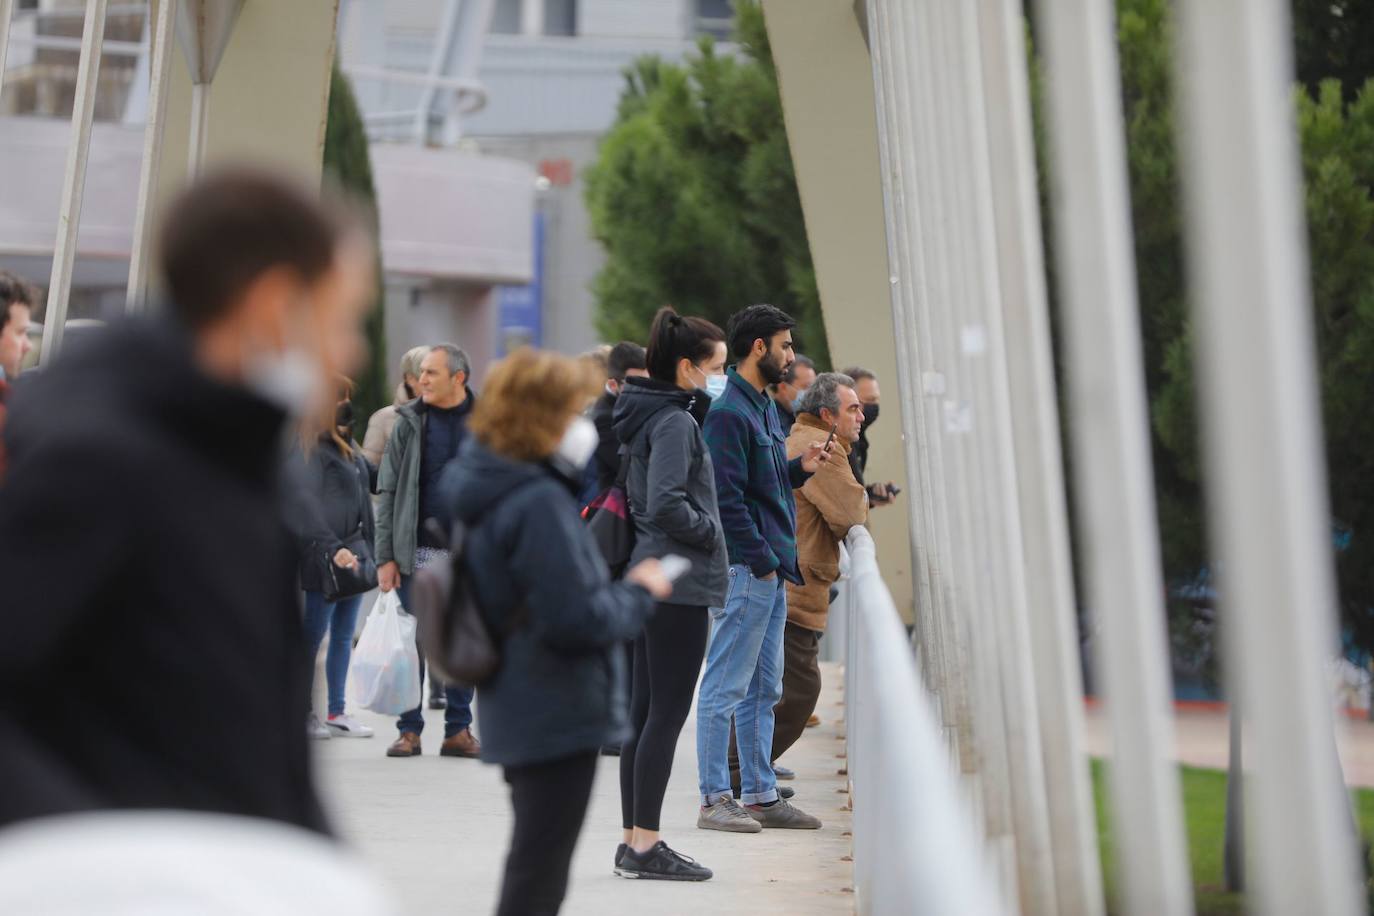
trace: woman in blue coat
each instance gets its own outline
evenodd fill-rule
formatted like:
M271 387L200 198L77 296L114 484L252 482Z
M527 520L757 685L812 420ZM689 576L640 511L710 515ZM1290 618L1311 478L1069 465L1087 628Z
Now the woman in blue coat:
M484 761L501 765L510 788L515 822L497 914L528 916L557 913L565 894L570 861L588 804L600 747L625 738L627 717L621 644L639 634L656 601L668 598L672 589L654 558L633 567L622 582L613 582L597 547L579 519L576 495L582 473L599 440L593 423L581 415L600 385L577 360L524 348L503 360L491 373L469 423L470 436L445 474L444 485L454 516L468 527L466 558L476 599L494 633L502 634L500 669L479 689Z

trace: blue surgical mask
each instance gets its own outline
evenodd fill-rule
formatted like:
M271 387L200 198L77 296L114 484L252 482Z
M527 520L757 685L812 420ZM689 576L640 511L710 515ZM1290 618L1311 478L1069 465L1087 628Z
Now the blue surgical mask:
M719 398L726 391L728 384L728 379L726 375L707 375L705 390L709 396L713 399Z

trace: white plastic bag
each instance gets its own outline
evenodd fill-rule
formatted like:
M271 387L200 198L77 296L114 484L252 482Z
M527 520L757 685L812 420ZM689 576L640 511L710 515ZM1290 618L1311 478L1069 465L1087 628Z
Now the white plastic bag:
M416 619L403 611L397 589L382 594L368 618L352 655L347 682L347 700L354 708L365 708L381 714L398 715L419 706L421 699L419 659L416 643Z

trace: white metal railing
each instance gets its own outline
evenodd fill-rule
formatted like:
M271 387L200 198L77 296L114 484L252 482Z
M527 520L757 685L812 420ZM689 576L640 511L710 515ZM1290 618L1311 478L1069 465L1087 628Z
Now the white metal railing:
M926 779L931 736L944 736L972 807L953 813L960 854L1010 911L1099 916L1104 904L1085 754L1073 591L1030 110L1023 5L1019 0L867 0L907 468L920 496L909 503L918 599L915 663L903 653L878 608L885 602L866 534L850 533L855 568L844 611L858 887L862 911L927 911L930 891L905 884L927 833L906 808L924 789L871 800L898 782L883 769L900 715L917 717L903 780ZM1190 267L1215 551L1227 573L1226 611L1247 624L1226 628L1229 693L1243 703L1259 754L1253 776L1256 873L1251 904L1258 912L1354 914L1358 906L1354 840L1343 802L1324 672L1332 652L1335 610L1296 140L1291 107L1291 30L1284 0L1179 0L1176 35ZM1194 909L1171 722L1163 592L1128 194L1121 88L1113 0L1044 0L1033 5L1045 76L1062 325L1085 600L1104 639L1099 669L1114 744L1110 779L1121 911L1129 916L1180 916ZM950 893L966 894L970 874L941 859ZM898 856L879 843L905 844Z
M878 569L874 541L865 527L853 527L845 541L850 557L850 579L844 584L842 621L845 632L845 686L847 759L853 809L854 870L857 910L860 914L920 913L924 916L990 916L1007 912L978 836L977 819L918 671L916 660L895 606Z

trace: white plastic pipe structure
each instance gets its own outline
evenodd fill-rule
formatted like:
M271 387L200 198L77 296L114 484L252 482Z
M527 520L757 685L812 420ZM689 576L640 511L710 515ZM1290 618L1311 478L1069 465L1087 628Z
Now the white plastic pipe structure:
M176 30L192 75L192 103L189 151L189 174L193 179L203 171L208 140L210 117L210 94L214 78L229 43L234 27L241 12L244 0L175 0L185 7L176 18Z
M942 600L939 591L939 535L935 532L930 461L930 441L926 434L925 404L915 384L921 375L908 314L913 308L911 300L923 272L919 266L919 254L907 236L904 220L905 188L894 144L897 131L890 104L892 71L888 46L891 32L883 18L882 3L868 4L871 64L873 69L876 120L889 268L889 284L899 382L899 403L902 414L904 455L908 478L913 484L908 514L917 587L914 644L919 651L928 687L938 696L944 692L942 674L932 681L933 667L939 664L940 655L937 601ZM942 717L942 726L952 727L946 716ZM952 744L958 738L951 733Z
M165 133L165 119L167 104L167 85L175 50L175 23L179 0L161 0L151 38L147 118L144 131L144 146L126 299L126 309L132 313L148 309L149 266L151 261L153 214L153 204L159 181Z
M10 31L14 7L14 0L0 0L0 91L3 91Z
M865 528L854 527L845 541L851 558L851 578L846 584L849 638L846 665L846 733L854 813L856 908L859 914L919 913L934 916L992 916L1012 912L1002 899L973 825L977 823L955 774L894 605L877 566L875 544Z
M1058 914L1040 718L1043 712L1062 716L1064 709L1042 710L1037 701L1023 526L1018 493L1018 452L1012 411L1002 299L1003 264L999 256L988 131L989 111L983 82L981 38L976 5L947 1L949 44L960 51L956 57L961 106L971 115L956 124L963 144L965 167L959 171L972 203L964 212L970 257L969 314L960 338L975 383L984 466L983 484L990 508L991 530L985 547L998 589L994 608L998 621L998 657L1006 714L1006 734L1011 772L1023 911L1029 914Z
M1036 5L1046 67L1056 225L1066 343L1081 546L1090 605L1100 626L1103 649L1096 666L1106 694L1114 747L1110 770L1123 910L1129 916L1182 916L1194 912L1177 770L1174 762L1162 585L1127 188L1120 73L1111 0L1046 0Z
M1178 4L1178 62L1193 309L1210 501L1229 683L1247 713L1245 724L1255 749L1248 821L1256 867L1248 871L1259 913L1363 913L1355 854L1357 847L1337 763L1326 665L1337 649L1330 519L1322 444L1301 178L1290 90L1293 69L1289 12L1282 0L1187 0Z
M107 7L107 0L87 0L73 106L71 138L67 157L45 316L40 358L47 365L58 353L64 333L80 222Z
M1044 762L1058 913L1095 916L1103 912L1104 899L1084 732L1084 710L1057 400L1037 189L1023 14L1018 0L978 0L977 7L990 175L997 243L996 248L1017 477L1025 576L1023 584L1031 616L1029 635Z

